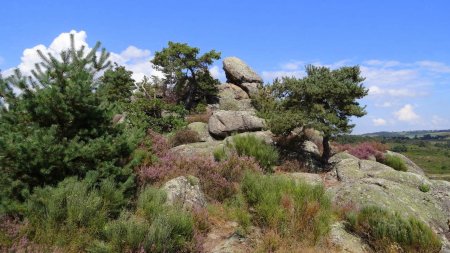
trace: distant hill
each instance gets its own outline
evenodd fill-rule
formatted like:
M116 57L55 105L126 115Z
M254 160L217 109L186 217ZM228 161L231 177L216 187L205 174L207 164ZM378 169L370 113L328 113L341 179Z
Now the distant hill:
M411 131L391 132L383 131L379 132L369 133L360 135L360 136L373 137L406 137L413 138L417 136L418 138L422 137L426 135L437 136L435 135L445 136L449 136L446 138L450 138L450 129L446 129L448 130L419 130Z

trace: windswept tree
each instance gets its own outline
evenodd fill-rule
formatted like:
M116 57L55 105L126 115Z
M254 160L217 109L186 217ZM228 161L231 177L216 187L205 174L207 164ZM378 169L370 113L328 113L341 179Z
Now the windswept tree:
M199 53L199 48L191 47L185 43L168 42L168 48L164 48L160 51L155 53L155 57L152 61L156 69L161 70L165 76L164 82L166 87L173 87L179 99L179 102L183 103L187 109L191 109L197 104L203 102L209 102L213 100L217 94L219 81L211 76L208 67L216 60L220 59L220 53L212 50L200 56Z
M362 107L357 100L362 98L368 94L368 90L362 85L364 79L361 75L360 70L358 66L350 67L343 67L335 70L331 70L326 67L319 67L310 65L306 67L306 77L299 79L292 77L284 77L280 80L276 79L272 85L268 87L259 99L259 108L267 119L270 128L275 134L284 135L289 135L295 128L302 127L312 127L324 133L323 144L323 153L322 158L323 162L327 162L331 154L329 142L331 137L345 133L350 133L354 126L350 121L351 117L361 117L366 114L365 107Z
M133 179L131 169L126 169L124 165L135 145L132 138L119 127L112 127L110 113L100 105L102 100L96 92L98 82L94 76L109 67L108 54L105 49L100 50L100 42L87 52L84 47L77 49L71 35L71 47L57 56L37 51L42 61L36 65L31 77L23 76L19 70L12 76L0 82L1 109L0 114L0 174L5 176L0 177L0 213L20 209L20 204L26 200L35 187L56 184L68 176L84 177L89 171L95 172L99 178L110 178L124 185L131 185ZM109 79L108 75L102 79Z

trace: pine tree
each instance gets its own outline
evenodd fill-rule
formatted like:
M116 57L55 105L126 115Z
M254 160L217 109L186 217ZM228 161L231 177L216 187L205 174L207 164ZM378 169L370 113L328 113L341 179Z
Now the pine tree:
M126 135L121 128L112 126L108 111L101 107L101 100L96 92L97 82L95 75L109 67L108 54L104 48L99 54L100 43L86 53L84 47L77 50L71 35L71 48L57 56L37 51L43 61L37 64L30 77L23 76L19 70L12 76L0 82L0 94L3 100L0 115L0 171L2 176L0 180L0 213L20 209L20 204L24 202L35 187L47 185L54 185L68 176L84 177L88 171L96 171L100 178L111 178L127 186L133 180L131 170L123 167L126 158L134 148L136 140Z
M156 53L152 62L158 70L161 70L165 75L165 87L173 87L179 97L179 101L183 103L187 109L191 109L197 104L201 102L211 102L215 97L218 91L217 85L220 84L218 80L213 78L207 68L216 60L220 59L220 53L212 50L198 57L199 52L199 48L191 47L184 43L179 43L169 42L168 47Z

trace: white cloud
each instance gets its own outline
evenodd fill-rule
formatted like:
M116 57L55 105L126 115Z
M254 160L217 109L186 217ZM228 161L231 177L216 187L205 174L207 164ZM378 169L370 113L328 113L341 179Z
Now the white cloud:
M376 119L372 119L373 124L376 126L383 126L387 124L386 120L381 118L374 118Z
M433 72L442 73L450 73L450 66L440 62L430 61L420 61L415 63L421 67L425 68Z
M414 112L414 108L411 104L407 104L404 106L399 110L395 112L394 113L398 120L412 123L416 122L420 119L419 115Z
M392 106L392 103L390 102L384 102L380 104L378 103L374 105L377 107L387 108Z
M383 68L393 67L401 65L401 63L397 61L391 61L373 60L369 60L364 62L365 65L374 66L385 67Z
M223 82L225 81L226 77L225 78L225 73L219 66L215 65L209 69L211 76L217 79L218 79Z
M17 66L25 75L30 75L36 64L42 61L36 50L42 51L46 56L49 53L57 57L61 51L66 50L70 47L70 34L74 34L74 42L77 49L78 49L84 46L86 51L91 49L87 42L87 33L84 31L77 31L73 30L67 33L62 33L56 37L48 47L41 44L35 46L24 50L21 59L21 63ZM148 49L140 49L134 46L130 46L120 53L110 52L110 59L111 61L123 66L134 73L132 77L137 81L141 81L144 76L149 76L153 75L162 76L162 73L153 69L150 61L153 57ZM14 67L5 71L4 75L6 76L12 74Z
M440 117L436 115L433 115L431 121L431 122L434 128L435 127L444 127L450 124L450 120Z
M290 62L282 64L281 63L281 68L285 70L298 70L299 68L304 66L305 64L305 62L301 61L290 61Z

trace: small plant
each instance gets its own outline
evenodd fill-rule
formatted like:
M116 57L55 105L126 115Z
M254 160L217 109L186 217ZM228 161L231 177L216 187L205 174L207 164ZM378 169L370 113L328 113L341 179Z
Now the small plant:
M408 150L407 146L403 144L401 145L395 145L392 149L393 152L407 152Z
M425 192L425 193L430 191L430 185L429 185L425 183L421 183L423 184L419 185L419 190L423 192Z
M214 150L213 154L215 161L222 161L226 160L228 156L227 153L226 148L224 147L219 147Z
M200 138L199 134L195 131L188 129L183 129L178 131L171 137L170 142L173 147L185 144L200 142Z
M212 113L207 111L207 112L202 113L198 114L192 114L187 116L186 119L187 123L199 122L208 123L209 121L210 116L211 118Z
M266 143L262 140L253 135L242 135L240 136L238 135L233 137L233 141L234 145L233 146L239 156L247 156L254 157L258 162L263 169L267 172L273 172L273 167L278 161L279 155L276 149L272 146Z
M403 218L403 215L390 213L383 209L374 206L370 206L364 208L358 212L352 212L347 215L347 220L349 229L366 239L370 245L374 248L376 252L390 252L389 249L396 246L401 248L401 252L439 252L441 248L441 243L438 237L427 225L413 217Z
M386 165L396 170L401 171L407 171L407 167L405 163L402 158L398 157L394 155L385 155L385 156L382 162Z
M305 240L305 243L310 243L314 244L329 231L331 219L331 202L322 186L314 186L301 182L297 182L284 176L276 175L263 175L249 172L245 174L241 187L242 191L249 206L254 209L254 214L253 221L263 227L273 231L285 239L290 238L295 239L292 241Z

